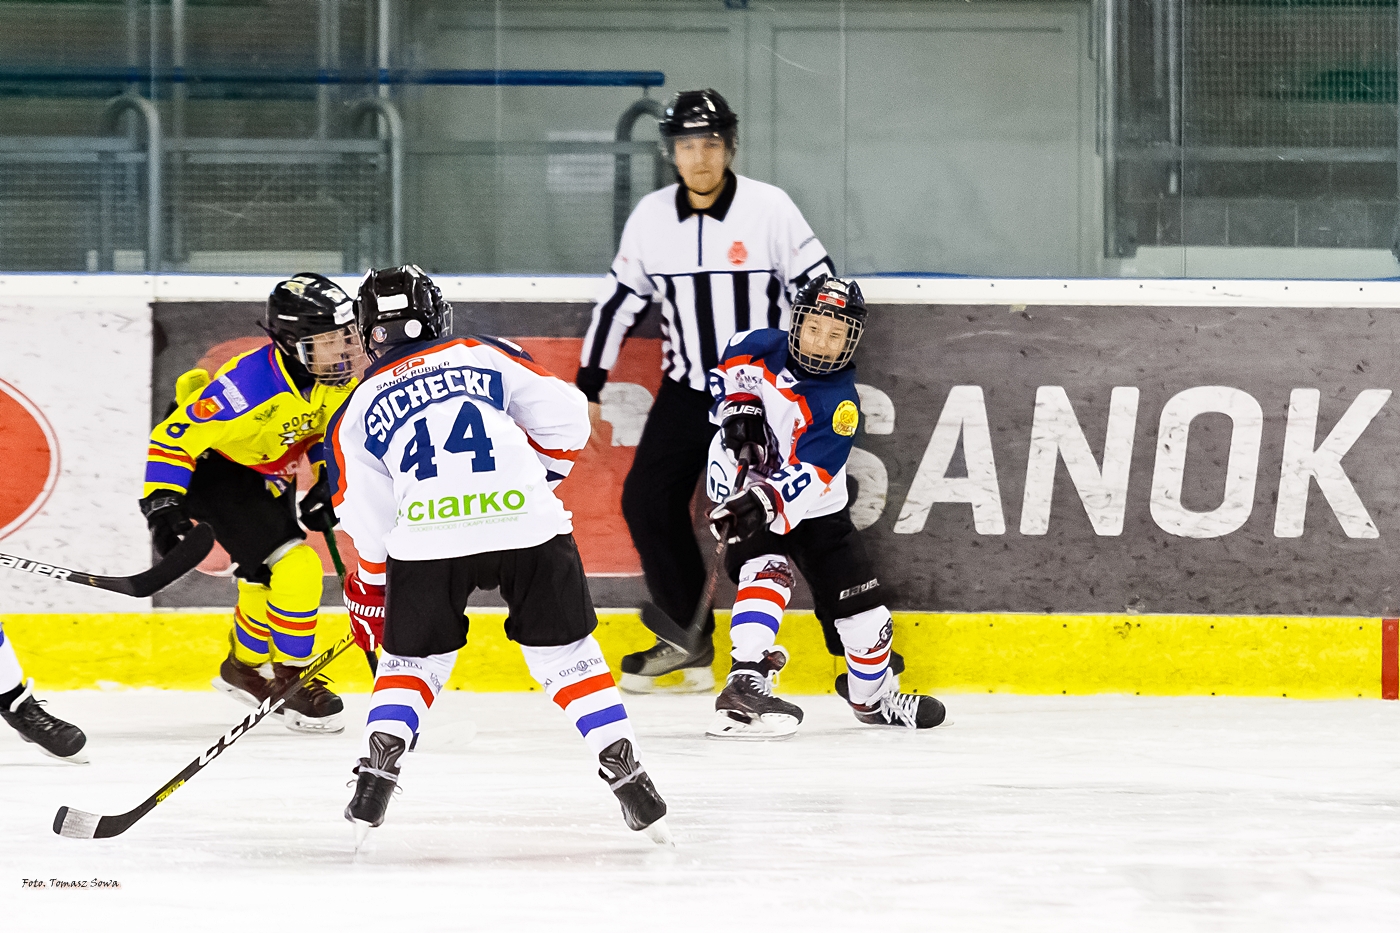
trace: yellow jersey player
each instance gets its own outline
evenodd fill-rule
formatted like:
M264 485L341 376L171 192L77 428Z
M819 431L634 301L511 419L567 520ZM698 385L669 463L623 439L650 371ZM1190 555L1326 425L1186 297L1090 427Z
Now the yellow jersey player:
M152 431L141 507L158 552L165 555L197 522L208 523L236 565L239 591L229 653L213 686L255 707L280 686L296 678L312 657L324 570L297 520L294 471L302 455L310 459L317 478L300 503L301 522L310 530L330 532L336 525L325 466L323 441L327 425L349 397L365 359L351 297L322 275L303 273L278 284L268 297L264 327L272 343L233 358L213 375L195 368L176 380L176 409ZM343 703L318 676L288 697L282 715L292 731L323 733L341 732Z

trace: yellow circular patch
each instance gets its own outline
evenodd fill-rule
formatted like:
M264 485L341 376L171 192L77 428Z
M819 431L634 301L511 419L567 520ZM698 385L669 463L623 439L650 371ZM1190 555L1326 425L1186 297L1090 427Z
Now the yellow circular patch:
M832 423L833 430L839 435L847 437L855 435L859 420L859 411L856 405L848 399L841 402L833 414Z

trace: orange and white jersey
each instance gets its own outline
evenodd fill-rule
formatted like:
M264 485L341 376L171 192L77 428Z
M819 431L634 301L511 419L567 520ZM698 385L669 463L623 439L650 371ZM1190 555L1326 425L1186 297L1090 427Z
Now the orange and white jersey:
M329 428L331 454L328 458L335 509L367 569L374 569L390 555L399 560L424 560L535 546L572 529L571 515L553 492L590 436L587 404L582 392L535 364L522 348L494 337L472 336L414 344L375 362Z

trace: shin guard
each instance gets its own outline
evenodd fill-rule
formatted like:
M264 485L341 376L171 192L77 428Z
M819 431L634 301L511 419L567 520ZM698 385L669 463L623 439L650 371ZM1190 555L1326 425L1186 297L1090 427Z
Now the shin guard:
M736 661L750 663L762 662L766 651L774 647L786 606L790 599L794 581L787 559L779 555L764 555L746 561L741 568L736 598L731 619L732 658Z
M597 641L590 635L571 644L552 647L520 646L532 676L540 683L549 698L562 709L579 731L593 754L597 755L620 739L628 739L635 747L636 739L620 695Z
M895 676L889 669L892 638L892 616L883 605L849 617L836 620L835 624L843 644L849 677L849 701L853 704L867 704L874 698L897 687Z

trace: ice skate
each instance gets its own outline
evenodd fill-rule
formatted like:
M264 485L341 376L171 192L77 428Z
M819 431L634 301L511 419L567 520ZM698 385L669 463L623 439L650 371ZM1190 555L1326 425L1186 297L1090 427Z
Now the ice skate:
M355 770L357 777L354 793L344 812L345 818L354 825L357 850L364 842L370 829L380 826L383 822L389 801L395 791L400 772L399 759L406 752L405 744L401 738L387 733L373 732L369 738L370 758L360 758Z
M760 662L733 662L727 683L715 702L716 715L706 735L719 738L766 739L791 737L803 718L803 711L795 705L772 695L777 673L787 662L786 650L775 645Z
M624 693L639 694L665 693L670 694L700 694L712 692L716 683L711 667L714 657L713 643L708 643L694 654L689 655L659 640L652 648L624 656L621 663L622 675L618 686ZM663 685L657 684L660 677L677 672L683 675L679 683Z
M211 681L215 688L243 704L256 708L271 695L274 685L271 678L263 674L262 669L245 664L236 658L232 648L229 654L221 664L217 676Z
M935 697L914 694L900 693L894 688L875 698L868 704L850 703L849 696L843 694L858 720L866 724L894 726L917 729L933 728L943 723L946 716L946 707Z
M43 709L42 702L33 697L33 678L25 682L24 688L17 698L6 707L0 709L0 717L17 731L20 737L26 742L38 745L44 753L58 759L75 763L87 763L88 759L83 750L86 743L86 735L78 727L56 717Z
M343 702L340 697L330 690L322 677L316 675L286 697L283 709L285 726L292 731L313 734L335 734L343 731L344 725L342 720ZM287 664L273 663L275 690L300 677L301 668Z
M623 737L599 753L599 775L619 799L625 822L631 830L643 832L657 844L670 846L674 843L664 819L668 809L647 773L636 760L631 742Z

